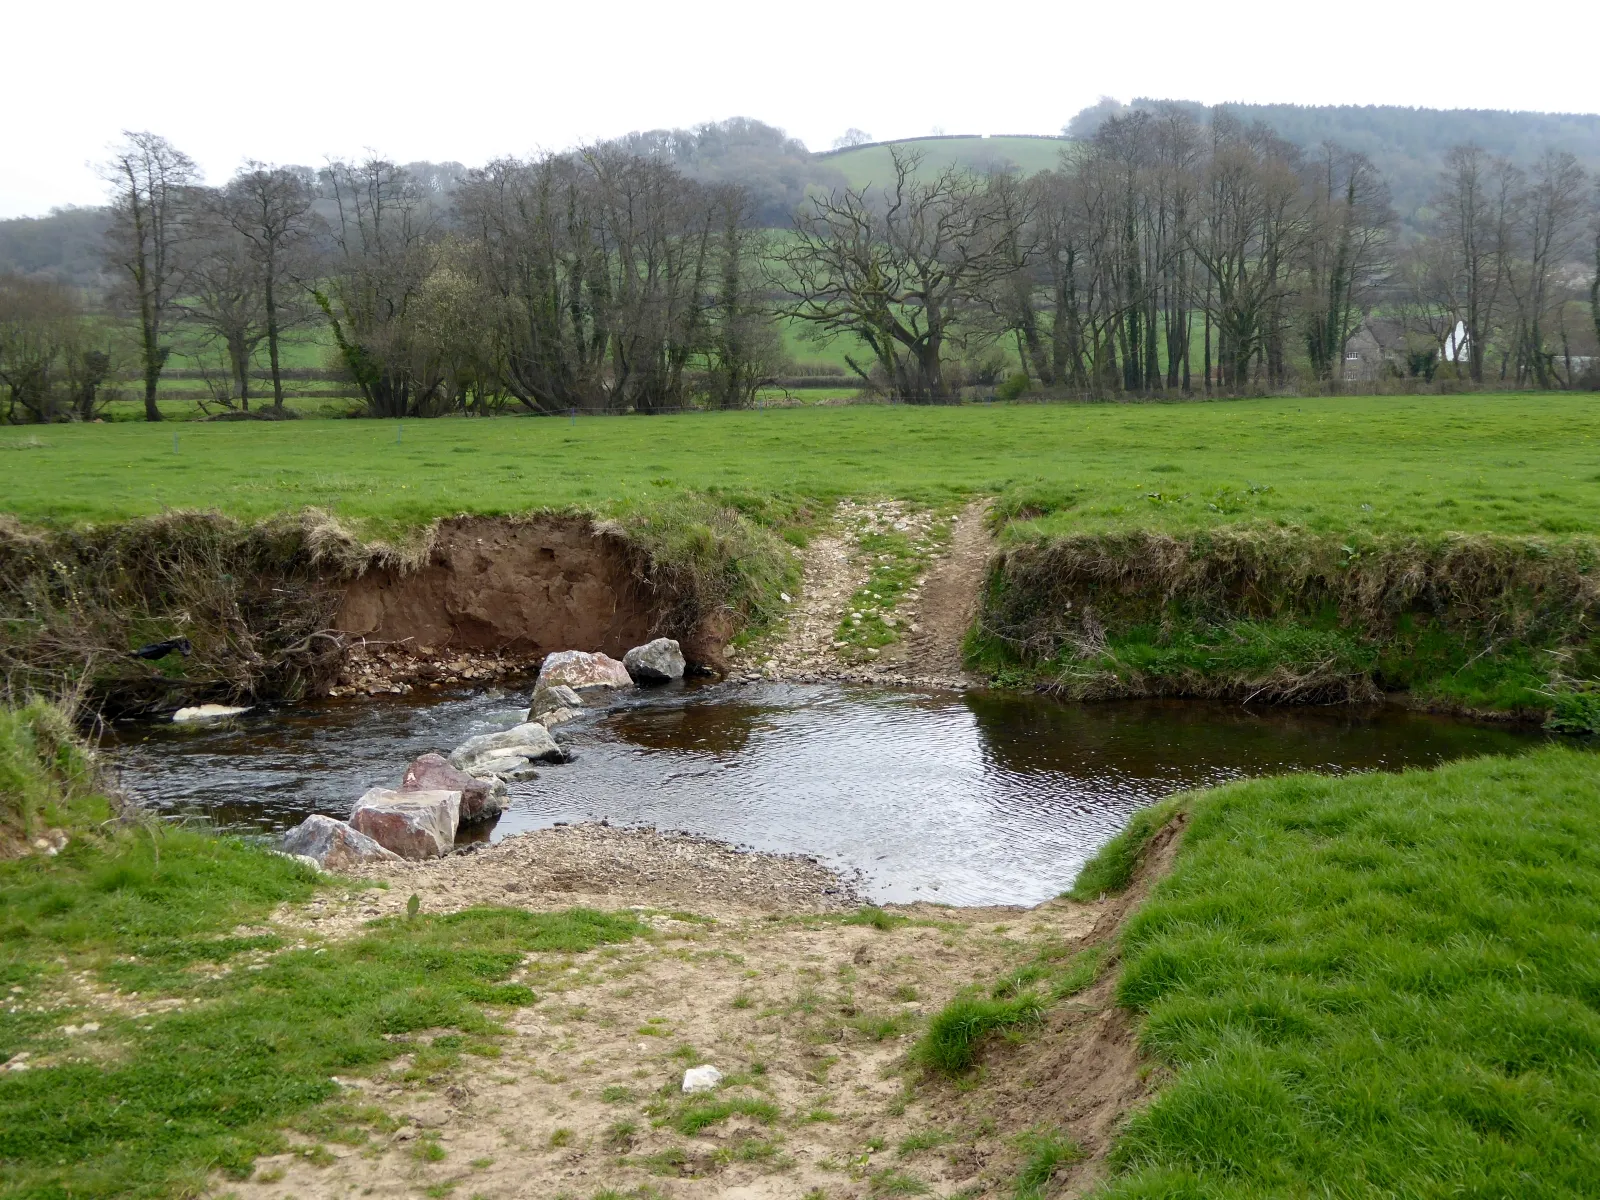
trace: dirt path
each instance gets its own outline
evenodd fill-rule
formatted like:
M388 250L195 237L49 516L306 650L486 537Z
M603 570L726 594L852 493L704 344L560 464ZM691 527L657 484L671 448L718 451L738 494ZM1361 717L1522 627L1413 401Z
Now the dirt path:
M846 884L806 860L740 853L706 840L582 825L514 838L477 855L382 869L387 889L352 892L277 915L296 942L349 937L374 916L402 912L412 891L430 913L487 903L542 910L580 904L638 911L647 931L629 943L578 954L530 954L519 976L539 998L504 1018L511 1032L474 1053L444 1029L408 1036L405 1054L376 1070L337 1077L365 1142L290 1135L294 1149L259 1161L251 1181L217 1180L211 1194L249 1199L454 1196L459 1200L645 1200L860 1200L893 1194L1005 1197L1018 1164L1015 1134L1054 1113L1028 1108L1025 1083L1008 1066L1018 1051L1000 1045L989 1071L1002 1090L959 1088L921 1077L906 1055L928 1018L964 986L989 984L1047 946L1070 946L1095 937L1111 906L1055 901L1033 909L906 907L868 921L857 916ZM713 1118L697 1128L680 1088L685 1067L705 1061L725 1073ZM1109 991L1090 1004L1074 1002L1057 1024L1063 1032L1104 1026ZM1060 1088L1060 1061L1029 1054L1025 1064ZM1119 1035L1114 1066L1125 1077L1132 1041Z
M751 677L879 683L960 689L977 683L962 667L961 645L975 612L992 542L985 523L986 501L974 501L952 519L896 501L859 502L842 501L832 530L814 540L804 554L803 587L783 631L775 639L734 657L733 666ZM894 603L873 610L902 632L900 639L865 658L839 640L839 631L872 578L873 562L860 548L863 536L889 531L905 534L918 549L939 546L921 577Z
M986 524L987 504L981 501L967 505L954 524L949 551L937 561L924 580L911 634L906 643L905 664L911 674L926 678L973 682L963 668L962 645L976 615L980 593L992 547L992 538Z

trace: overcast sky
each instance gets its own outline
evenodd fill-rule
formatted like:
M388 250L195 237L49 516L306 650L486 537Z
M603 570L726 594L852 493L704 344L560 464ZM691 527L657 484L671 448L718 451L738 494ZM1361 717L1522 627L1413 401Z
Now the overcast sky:
M244 158L306 165L371 149L399 160L457 160L473 166L500 154L563 148L583 140L742 115L779 125L819 150L852 125L881 139L930 133L1051 133L1102 94L1248 102L1355 103L1594 112L1600 109L1600 4L1593 0L1541 0L1528 9L1477 0L1354 0L1335 6L1265 0L1106 3L1102 0L801 4L685 0L497 3L492 0L331 0L260 3L8 0L5 11L5 112L0 118L0 216L43 213L58 203L100 203L104 192L93 168L123 128L159 132L197 160L213 183L227 177Z

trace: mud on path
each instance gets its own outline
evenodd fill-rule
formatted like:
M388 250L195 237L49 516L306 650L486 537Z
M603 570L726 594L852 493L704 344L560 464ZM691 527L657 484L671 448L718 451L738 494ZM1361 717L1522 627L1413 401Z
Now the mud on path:
M993 541L985 523L987 501L973 501L958 514L948 517L898 501L854 502L847 500L840 503L832 529L813 540L804 554L802 590L780 635L730 658L735 670L768 678L842 681L961 689L977 682L962 666L962 642L974 616ZM890 531L905 533L917 547L937 547L922 575L897 603L879 610L901 637L864 660L838 639L838 631L871 578L872 563L859 546L863 534Z
M907 1056L928 1018L964 986L983 988L1048 945L1068 948L1103 938L1120 906L1054 901L1033 909L913 906L881 912L856 908L847 885L808 860L742 853L703 840L595 825L525 835L473 856L383 869L385 888L334 896L276 917L300 941L351 936L375 916L402 912L412 891L432 913L489 903L538 911L582 905L637 911L647 931L632 941L579 954L531 953L517 979L534 989L536 1002L503 1015L510 1034L463 1052L449 1029L409 1035L404 1055L369 1073L338 1078L368 1137L356 1145L293 1136L294 1150L259 1161L250 1182L217 1180L211 1194L277 1200L366 1196L557 1200L635 1197L724 1200L861 1200L886 1194L1005 1198L1020 1160L1015 1135L1039 1123L1064 1125L1093 1155L1074 1187L1089 1183L1112 1124L1143 1089L1126 1020L1111 1004L1109 979L1055 1009L1048 1026L1013 1046L1001 1040L984 1053L977 1088L925 1077ZM725 1074L711 1119L696 1129L680 1089L684 1068L705 1061Z

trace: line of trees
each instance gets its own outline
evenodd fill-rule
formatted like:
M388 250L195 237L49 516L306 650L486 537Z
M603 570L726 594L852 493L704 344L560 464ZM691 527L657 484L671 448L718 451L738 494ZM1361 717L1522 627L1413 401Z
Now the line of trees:
M1171 104L1110 114L1050 172L926 170L917 151L890 146L891 178L880 188L813 187L782 234L762 228L773 198L724 179L715 147L750 130L709 126L691 138L641 138L441 174L375 158L312 169L248 162L221 187L204 187L191 159L153 133L129 134L104 168L112 198L104 250L115 281L108 298L135 336L122 346L67 287L0 277L0 375L7 421L91 420L121 379L139 382L147 419L160 420L159 385L181 330L219 407L285 416L283 346L293 331L318 322L329 332L338 368L373 417L521 410L546 413L744 406L786 368L783 322L847 343L847 360L866 385L905 403L950 403L974 380L1084 394L1238 394L1299 384L1335 390L1351 368L1535 387L1572 387L1593 370L1600 341L1600 220L1594 183L1570 155L1549 153L1527 170L1470 145L1449 152L1421 233L1401 238L1385 181L1367 157L1329 142L1307 153L1260 124ZM264 353L270 394L251 394Z
M887 187L816 195L797 219L795 236L773 259L779 311L829 338L853 334L877 357L873 377L906 402L945 402L955 395L945 357L958 347L1013 340L1026 383L1096 394L1265 390L1306 378L1325 391L1344 381L1354 340L1364 339L1363 369L1428 375L1447 370L1465 379L1544 387L1571 387L1600 339L1600 236L1591 184L1571 155L1550 153L1528 173L1469 146L1450 152L1426 235L1402 246L1385 182L1366 157L1329 142L1308 155L1259 123L1245 124L1221 110L1204 125L1183 108L1171 106L1110 117L1060 168L1024 179L1002 172L980 178L953 168L926 177L914 152L892 149L894 180ZM1585 290L1594 324L1575 357L1575 313ZM1583 237L1595 239L1595 275L1584 270Z

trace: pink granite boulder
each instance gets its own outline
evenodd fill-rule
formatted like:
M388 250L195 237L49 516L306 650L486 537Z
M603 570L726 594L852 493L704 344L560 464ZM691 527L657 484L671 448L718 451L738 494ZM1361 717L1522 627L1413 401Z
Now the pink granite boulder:
M430 790L403 792L373 787L357 801L349 823L385 848L407 859L421 859L444 856L452 850L459 817L461 792L453 790Z
M479 779L453 768L444 757L436 753L427 753L414 760L405 770L399 789L401 793L424 791L455 791L460 793L459 823L466 824L492 820L500 815L507 790L504 782L497 779Z
M624 664L602 653L568 650L550 654L543 662L535 686L535 690L563 685L576 690L598 687L617 688L633 687L633 681Z

